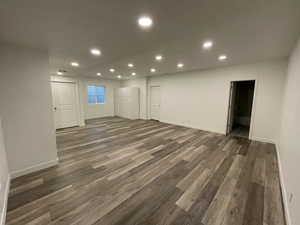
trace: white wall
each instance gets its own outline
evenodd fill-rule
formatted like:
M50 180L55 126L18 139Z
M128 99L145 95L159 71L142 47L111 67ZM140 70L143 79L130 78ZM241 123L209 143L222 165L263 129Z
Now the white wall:
M126 80L121 83L122 87L138 87L140 90L140 118L143 119L147 119L147 77L141 77L143 78L138 78L134 79Z
M115 116L114 101L114 89L120 87L120 81L116 80L98 79L74 77L52 76L51 81L73 82L77 84L79 93L80 115L80 125L84 125L84 120L94 118L104 117L109 116ZM105 104L88 104L87 89L87 85L94 85L105 86L106 90L106 99Z
M9 174L7 164L7 160L6 155L4 142L2 128L2 120L0 117L0 225L4 225L5 223L5 217L6 211L7 199L9 191Z
M252 133L252 138L257 140L269 142L274 142L278 136L280 112L282 99L283 86L287 65L287 59L273 61L248 65L235 66L212 70L189 72L153 77L149 78L148 85L148 91L151 85L161 85L161 121L176 124L187 126L220 133L225 133L226 129L229 94L230 81L239 80L257 80L256 89ZM147 103L150 104L150 98Z
M290 213L291 222L295 225L300 224L300 216L299 212L300 208L300 182L299 178L300 146L300 83L300 39L289 60L288 70L284 92L283 105L281 129L279 141L277 146L279 150L280 159L282 168L283 179L286 193L286 199L290 200L287 205Z
M4 139L6 146L9 171L15 176L49 166L57 163L57 155L55 133L51 107L52 101L49 80L49 70L48 53L35 50L7 45L0 45L0 114L3 120Z

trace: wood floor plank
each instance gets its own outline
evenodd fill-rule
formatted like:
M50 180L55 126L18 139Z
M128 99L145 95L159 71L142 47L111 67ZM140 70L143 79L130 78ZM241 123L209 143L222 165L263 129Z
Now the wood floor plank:
M203 188L203 186L205 186L208 181L209 175L210 177L211 171L208 169L204 169L201 173L200 175L184 193L182 196L176 203L179 207L187 212L188 212L191 207L195 202L197 199Z
M263 219L264 199L264 188L262 185L255 183L251 183L250 187L250 191L247 202L244 219L244 225L263 225Z
M237 156L231 166L225 178L223 183L220 186L216 195L214 199L207 210L202 220L202 223L208 225L221 225L225 216L225 215L228 211L228 206L232 197L233 197L235 187L237 183L241 170L243 162L243 157Z
M279 178L278 162L274 145L242 139L185 127L148 120L130 120L117 117L105 117L86 121L86 126L57 130L57 142L59 161L57 166L29 174L12 180L8 204L6 225L197 225L275 225L285 225Z

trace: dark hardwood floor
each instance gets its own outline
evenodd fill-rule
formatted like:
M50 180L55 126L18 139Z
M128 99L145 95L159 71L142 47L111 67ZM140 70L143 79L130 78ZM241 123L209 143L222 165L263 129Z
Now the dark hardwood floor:
M274 145L251 141L241 138L231 137L153 121L137 120L133 121L114 117L89 120L85 127L65 129L57 132L57 143L59 151L59 164L60 165L12 180L8 205L7 224L12 225L110 225L285 225L284 218L276 154Z

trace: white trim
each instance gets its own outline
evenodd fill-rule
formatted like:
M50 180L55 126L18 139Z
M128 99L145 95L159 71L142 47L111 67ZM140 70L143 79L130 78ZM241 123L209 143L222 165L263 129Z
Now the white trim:
M250 141L251 140L262 142L268 143L275 144L275 141L267 138L258 137L254 136L250 137L252 138L249 137Z
M173 125L184 126L184 127L196 129L208 132L217 133L217 134L226 135L226 133L221 131L214 130L210 130L188 124L177 122L166 120L160 120L160 122L169 124ZM251 138L248 139L252 140L262 142L268 143L275 144L275 141L271 140L272 139L256 137L255 136Z
M287 225L292 225L291 219L288 206L288 198L286 186L284 184L284 176L282 166L281 159L279 151L279 146L278 144L274 144L276 145L276 150L278 163L279 171L279 177L280 181L281 191L283 202L284 211L286 222Z
M249 139L252 139L253 137L254 124L256 111L256 104L257 92L259 88L259 82L257 78L253 80L255 81L254 87L254 90L252 106L250 122Z
M44 169L54 166L56 166L58 163L58 157L57 159L46 162L41 163L30 167L28 167L24 169L12 172L11 173L10 175L12 179L18 177L34 172Z
M160 120L160 122L169 124L174 125L182 126L184 127L196 129L208 132L217 133L217 134L226 135L226 133L220 131L214 130L212 130L204 129L200 127L187 124L183 123L170 121L166 120ZM274 141L270 139L257 137L253 136L255 137L249 138L251 140L267 143L275 144L275 141Z
M7 181L5 186L4 197L4 203L0 217L0 225L5 225L6 217L7 207L7 203L9 194L10 186L10 175L8 175Z
M182 123L177 123L176 121L176 123L172 121L164 120L160 120L160 122L172 125L176 125L185 127L195 129L202 130L202 131L214 133L222 135L227 135L224 132L212 130L203 129L203 128L197 126L193 126L188 124Z

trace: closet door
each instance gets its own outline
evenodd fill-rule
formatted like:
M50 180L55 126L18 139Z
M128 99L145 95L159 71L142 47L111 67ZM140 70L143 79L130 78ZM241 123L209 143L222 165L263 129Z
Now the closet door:
M53 107L55 126L56 129L69 127L78 126L78 111L76 95L76 86L74 83L70 83L52 82L51 85L52 85Z
M150 104L150 113L151 119L158 120L160 120L160 107L161 97L160 90L160 86L151 86Z

